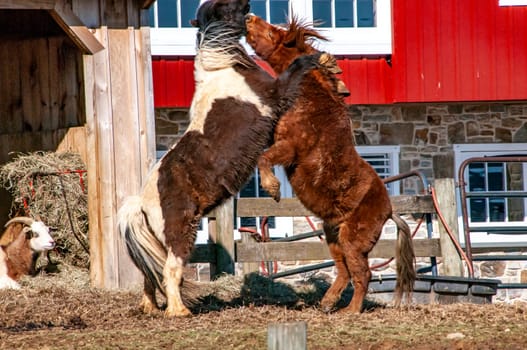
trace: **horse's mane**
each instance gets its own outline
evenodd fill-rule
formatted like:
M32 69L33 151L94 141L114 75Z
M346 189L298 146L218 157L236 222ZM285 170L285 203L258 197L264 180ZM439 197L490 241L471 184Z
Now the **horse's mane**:
M313 48L313 43L315 39L319 39L324 41L328 41L328 38L323 35L318 31L313 28L315 23L309 22L305 20L300 19L296 14L292 14L288 21L288 23L285 27L286 31L286 34L284 38L284 46L289 47L293 47L293 46L302 51L305 51L310 48Z
M205 70L216 70L231 67L236 64L240 64L247 67L255 66L256 64L247 53L245 49L240 43L240 39L243 33L242 29L232 26L227 22L217 21L211 23L198 33L197 50L196 59L199 60Z

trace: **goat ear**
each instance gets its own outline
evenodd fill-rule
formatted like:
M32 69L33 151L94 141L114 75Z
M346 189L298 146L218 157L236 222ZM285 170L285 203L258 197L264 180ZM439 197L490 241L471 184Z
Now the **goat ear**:
M31 239L34 235L34 234L30 227L25 226L22 230L23 231L21 232L25 234L27 239Z

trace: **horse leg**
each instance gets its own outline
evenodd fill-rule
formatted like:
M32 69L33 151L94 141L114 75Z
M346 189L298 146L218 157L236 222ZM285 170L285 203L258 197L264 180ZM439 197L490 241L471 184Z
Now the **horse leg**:
M294 155L294 148L289 142L283 141L279 141L275 143L265 152L259 157L257 165L260 173L261 185L272 197L275 201L280 202L280 183L272 171L272 166L278 164L286 166L292 162Z
M330 312L338 301L343 291L347 286L350 280L350 275L348 271L342 250L338 242L338 232L336 232L334 227L324 223L324 230L327 244L331 255L334 261L337 271L337 276L335 280L324 296L321 302L321 307L324 312Z
M167 302L167 307L164 313L166 317L180 317L192 315L190 310L184 305L181 292L185 264L193 249L196 237L197 227L197 223L200 217L193 214L197 212L197 207L182 200L172 206L172 213L165 215L165 244L167 248L167 258L163 270L163 281ZM180 206L179 203L185 203Z
M373 224L362 222L358 219L353 219L341 225L339 232L339 240L345 256L345 260L353 282L354 291L352 299L349 305L341 311L346 311L354 313L360 313L366 295L371 277L371 271L369 267L368 254L373 248L377 241L381 233L382 225L378 227L377 223L373 221Z
M158 310L158 307L155 294L155 288L148 278L144 277L144 287L143 296L141 301L140 306L145 314L150 314Z
M165 317L173 317L175 316L180 317L192 315L190 311L184 304L181 295L180 287L183 281L183 275L184 261L180 256L176 256L173 252L171 247L168 250L167 259L163 271L163 275L166 292L167 303L167 307L165 311Z

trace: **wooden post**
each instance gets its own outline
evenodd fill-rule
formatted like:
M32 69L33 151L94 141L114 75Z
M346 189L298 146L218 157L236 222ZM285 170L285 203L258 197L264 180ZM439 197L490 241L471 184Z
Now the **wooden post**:
M214 210L215 224L212 230L210 230L210 237L216 246L216 265L211 267L211 277L214 278L224 273L230 274L234 274L235 249L234 244L234 238L233 234L234 230L234 201L232 197Z
M435 192L440 212L441 212L455 239L459 242L459 234L457 216L457 209L455 193L455 183L453 178L441 178L434 181ZM459 253L443 225L439 223L440 242L443 260L443 271L446 276L454 276L463 277L463 263Z
M259 264L256 262L243 262L242 265L243 274L245 275L256 272L259 272ZM254 244L254 245L258 244L249 232L241 232L241 239L242 243L250 244Z
M307 349L307 326L305 322L294 322L292 323L286 323L270 324L268 327L268 350L303 350Z

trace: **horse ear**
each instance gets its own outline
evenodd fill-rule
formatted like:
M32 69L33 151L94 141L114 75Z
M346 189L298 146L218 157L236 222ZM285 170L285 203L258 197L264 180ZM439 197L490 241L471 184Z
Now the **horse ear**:
M285 37L283 41L283 45L286 47L291 48L296 47L297 41L297 36L294 34L296 33L289 32Z
M195 27L199 27L199 25L197 19L192 19L188 22L190 22L191 26Z

